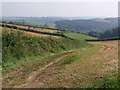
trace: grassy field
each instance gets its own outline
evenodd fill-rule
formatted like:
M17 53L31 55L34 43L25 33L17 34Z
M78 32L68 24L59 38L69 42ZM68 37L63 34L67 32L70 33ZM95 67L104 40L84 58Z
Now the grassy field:
M39 26L40 27L45 25L46 23L46 22L38 22L32 21L20 20L12 20L13 23L16 23L21 24L21 23L34 26ZM47 24L48 27L51 28L55 28L56 25L53 23L51 23L47 22ZM10 22L10 20L5 20L6 22Z
M66 33L63 35L65 35L74 39L80 40L91 39L98 39L96 38L82 34L72 33Z
M26 24L29 24L35 26L44 26L46 23L46 22L37 22L29 21L25 21ZM53 23L51 23L47 22L47 24L48 27L51 28L55 28L56 25Z
M19 28L27 29L31 29L37 31L45 32L54 33L61 32L58 30L48 29L44 28L32 27L20 25L10 24L3 23L3 25L15 26Z
M72 33L67 32L67 33L64 31L56 30L43 28L33 27L25 26L21 25L9 24L3 23L3 25L13 26L19 28L29 30L39 31L42 32L51 33L63 35L68 36L66 37L79 40L92 39L98 39L96 38L82 34ZM33 35L31 34L38 36L42 37L40 36L44 37L43 36L47 37L45 36L50 36L50 35L40 34L36 33L36 34L31 32L25 31L24 32L29 35L29 34ZM57 38L59 38L59 36L55 36ZM16 29L12 29L10 30L14 30ZM55 35L52 35L53 36Z
M31 59L31 62L25 63L21 66L12 72L11 72L4 76L5 79L3 83L4 87L7 87L12 88L10 87L21 88L23 87L28 88L74 88L119 88L118 77L117 57L117 53L116 49L117 49L116 41L112 41L114 42L99 42L91 43L94 45L87 45L87 46L70 52L66 52L57 54L44 58L35 60L35 57L33 62ZM55 61L60 60L57 62ZM17 71L22 70L19 72ZM13 74L16 73L16 75ZM57 63L52 63L55 62Z

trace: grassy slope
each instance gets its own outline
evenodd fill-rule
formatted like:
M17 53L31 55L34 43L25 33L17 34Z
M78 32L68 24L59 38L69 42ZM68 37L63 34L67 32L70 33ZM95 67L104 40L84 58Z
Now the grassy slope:
M43 25L47 22L36 22L30 21L26 21L26 23L33 25ZM53 23L48 23L46 24L50 27L48 28L55 28L56 25Z
M61 88L59 87L66 88L116 88L120 87L118 85L117 77L119 77L114 73L116 72L101 72L102 69L103 71L103 67L101 66L105 66L105 68L108 68L106 61L101 58L99 59L97 56L96 58L96 54L101 56L102 53L100 55L99 50L102 52L100 47L99 45L89 45L88 47L82 48L80 49L79 53L78 53L73 56L68 57L64 58L59 62L58 62L45 70L44 69L44 73L42 73L35 79L38 81L31 84L37 88ZM7 84L8 84L9 87L12 86L21 84L26 82L25 78L28 78L30 72L34 72L34 70L38 70L40 68L44 65L49 64L43 62L48 59L45 58L41 63L39 59L38 59L37 63L36 61L29 62L29 64L22 66L26 69L23 71L20 72L22 73L18 73L18 75L14 77L13 81L12 79L12 85L11 83L5 83L7 88ZM66 55L66 53L61 54L56 54L56 56L48 57L50 60L50 62L52 62L62 55ZM43 83L41 84L39 86L39 83ZM106 49L106 51L104 53L108 51ZM110 67L112 66L110 65L109 65ZM103 65L102 62L104 63ZM44 75L44 79L43 77Z
M31 57L35 56L40 57L41 55L41 57L45 55L45 53L48 55L50 55L50 53L56 53L64 51L72 50L77 49L81 47L85 47L87 45L86 42L82 41L71 40L62 38L58 39L52 38L50 37L46 38L34 37L35 34L32 34L33 37L29 36L26 36L29 34L26 32L27 34L25 35L22 34L24 33L20 33L16 31L18 30L13 30L17 32L9 32L8 34L7 30L10 31L6 28L3 29L6 29L5 32L3 30L3 47L4 45L3 49L4 53L3 51L3 61L4 59L3 70L7 71L5 70L9 69L12 66L16 65L19 59L19 63L26 61L29 61L28 58L31 59L29 58L34 59L29 56L33 56ZM72 33L67 33L67 35L68 35L72 38L73 38L80 40L87 39L90 37L85 35L80 34L82 35ZM29 48L28 46L27 44L29 44ZM31 50L31 52L28 51ZM77 35L77 37L75 36ZM92 38L91 36L90 38ZM33 48L35 49L32 49Z
M60 38L62 37L52 35L48 35L37 33L35 33L27 31L22 31L17 29L13 29L5 27L0 27L2 30L2 31L6 31L10 32L13 31L11 32L18 31L26 35L40 37L49 37ZM50 32L51 34L52 30L46 29L42 32ZM39 30L38 29L38 31L39 31Z
M3 71L6 72L6 70L10 69L15 68L14 66L19 63L29 62L30 58L33 57L35 58L35 56L38 57L43 57L43 56L57 53L65 51L67 51L82 48L80 47L85 47L87 45L85 41L81 41L71 40L63 38L55 39L57 38L47 37L32 37L16 31L17 32L10 32L8 33L7 31L3 31L2 39L3 41L2 45L5 47L2 48L3 52Z
M86 42L80 41L74 41L66 39L62 39L44 38L39 38L33 37L21 36L18 34L16 34L16 35L12 33L8 34L3 32L3 52L3 70L7 70L14 69L18 66L16 65L22 65L28 62L32 62L31 63L36 60L41 59L43 57L49 56L54 54L66 51L77 49L84 47L87 45ZM89 57L87 56L90 56L96 52L99 47L97 46L93 47L82 48L84 49L82 50L81 50L80 54L73 56L70 58L69 58L62 63L61 67L58 67L58 69L69 69L71 68L69 67L74 67L74 63L73 65L72 63L76 62L79 63L79 61L77 62L77 60L77 59L86 60L85 63L86 63L88 59L88 63L89 63ZM79 86L80 88L83 87L94 88L95 86L98 87L104 87L102 88L111 87L118 87L118 85L116 85L117 82L115 78L115 81L111 80L103 80L97 81L98 85L92 85L88 83L89 84L82 84ZM81 34L69 33L64 34L72 38L80 40L89 39L97 39L95 38ZM28 47L28 43L29 45L31 47ZM70 64L72 65L70 66L68 65ZM68 66L68 68L65 67ZM83 67L82 71L84 69ZM42 54L41 52L42 50ZM81 66L80 64L79 66ZM88 66L90 65L86 65ZM50 83L52 83L51 81ZM112 82L112 86L111 84ZM42 49L43 48L45 49ZM13 51L15 52L12 52ZM72 71L72 68L71 69ZM76 84L76 81L75 82Z
M34 29L34 27L30 27L30 30L38 31L42 32L55 33L60 32L62 31L52 29L40 28L35 27ZM15 27L22 28L18 30L24 31L22 30L21 29L25 29L28 30L29 28L29 26L17 25L13 24L9 24L3 23L4 27L3 28L7 27L12 30L12 28L9 28L13 26ZM3 25L1 23L0 23L0 25ZM25 31L28 32L30 31ZM9 25L10 27L8 27ZM17 28L13 28L15 29ZM6 27L6 25L7 25L7 26ZM0 27L1 27L1 26L0 26Z
M96 38L82 34L72 33L65 33L66 36L76 39L80 40L89 39L98 39Z

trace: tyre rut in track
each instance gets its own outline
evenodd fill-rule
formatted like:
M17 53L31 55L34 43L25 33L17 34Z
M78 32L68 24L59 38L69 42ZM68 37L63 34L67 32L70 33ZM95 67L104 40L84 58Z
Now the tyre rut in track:
M62 59L66 59L65 58L73 56L79 52L77 51L72 51L72 52L66 55L64 55L60 57L55 59L55 61L50 63L46 65L42 68L37 70L37 71L32 72L26 81L26 83L22 85L18 86L15 86L15 88L19 88L22 87L26 88L30 86L35 82L37 77L43 74L42 72L44 71L56 63L62 60Z

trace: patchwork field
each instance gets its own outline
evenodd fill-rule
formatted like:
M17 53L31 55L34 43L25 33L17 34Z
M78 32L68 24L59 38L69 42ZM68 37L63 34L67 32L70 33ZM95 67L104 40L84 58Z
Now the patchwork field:
M20 25L10 24L3 23L3 25L15 26L19 28L28 29L37 30L35 31L47 32L52 33L61 32L58 30L48 29L42 28L32 27Z
M14 29L11 27L12 28L3 27L3 30L7 29L9 31L19 31L24 32L24 34L35 36L43 37L47 37L51 36L57 38L63 37L64 36L59 36L59 35L63 35L67 38L69 38L78 40L93 39L98 39L87 35L74 33L67 32L67 33L64 31L49 29L44 28L32 27L27 26L17 25L11 24L3 23L3 25L13 26L16 27L21 28L19 29L15 29ZM37 33L35 32L36 33L28 31L19 30L21 29L31 30L36 31L40 32L39 31L41 32L45 32L46 34ZM58 34L56 35L51 35L48 33L52 33L50 34L54 33L52 34Z
M40 34L36 33L25 31L20 30L16 29L8 28L4 27L0 27L0 29L3 31L12 32L16 31L17 33L18 31L24 34L25 35L35 36L40 37L49 37L60 38L62 37L50 35L42 34L38 33Z

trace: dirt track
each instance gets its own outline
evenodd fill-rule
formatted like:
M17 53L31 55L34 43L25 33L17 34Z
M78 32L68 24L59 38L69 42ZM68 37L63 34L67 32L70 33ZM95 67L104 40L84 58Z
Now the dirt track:
M101 46L102 48L96 50L92 52L92 48L88 51L89 50L83 49L83 55L76 59L79 59L77 60L71 64L65 65L63 63L64 61L73 56L80 54L82 54L82 52L81 50L72 52L61 56L56 58L55 57L55 61L50 63L39 69L39 67L37 70L30 73L25 80L25 81L23 84L19 85L16 80L17 76L15 77L13 74L13 72L17 72L14 74L18 74L17 73L22 75L24 71L23 68L21 68L16 71L13 71L10 75L10 73L5 75L3 79L4 80L3 82L8 84L2 86L6 87L25 88L53 88L61 87L72 88L79 87L80 84L89 84L96 80L100 78L104 79L107 74L105 73L116 71L118 70L118 42L116 41L110 41L108 42L93 42L90 44L96 44ZM18 81L20 79L19 77ZM84 51L86 50L86 52ZM12 78L13 77L15 78Z
M31 73L27 80L26 79L26 83L22 85L18 86L15 86L15 88L17 88L21 87L19 88L24 87L30 87L33 83L34 82L36 81L36 78L43 74L43 72L51 66L63 59L67 57L70 57L76 54L78 52L76 51L69 54L65 55L64 55L58 58L53 62L49 63L49 64L44 66L43 68L39 69L36 71Z

